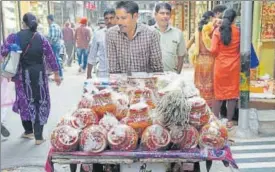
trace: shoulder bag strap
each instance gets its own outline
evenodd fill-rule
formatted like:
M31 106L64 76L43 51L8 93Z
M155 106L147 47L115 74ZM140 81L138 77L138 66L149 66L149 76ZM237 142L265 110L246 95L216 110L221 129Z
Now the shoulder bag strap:
M32 37L24 51L22 56L23 58L26 54L31 45L32 40L33 40L37 32L35 32Z

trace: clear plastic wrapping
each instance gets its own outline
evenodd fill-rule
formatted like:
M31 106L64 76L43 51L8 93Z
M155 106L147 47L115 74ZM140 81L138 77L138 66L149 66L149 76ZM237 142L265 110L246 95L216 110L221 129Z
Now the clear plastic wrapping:
M131 127L127 125L121 124L113 128L109 131L107 137L109 145L110 146L112 150L119 151L132 151L136 149L137 148L138 140L138 136L135 130Z
M98 124L99 120L98 117L93 110L85 108L81 109L78 109L72 114L71 123L74 128L78 128L82 129L88 126Z
M74 151L77 149L79 141L79 130L76 129L72 127L65 125L58 127L52 132L51 137L51 144L55 150L56 151L61 152L65 152Z
M116 104L113 102L112 97L111 90L105 89L106 90L101 90L101 91L94 95L93 94L94 102L92 108L95 111L99 118L100 120L104 115L104 114L108 112L114 114L116 113Z
M228 133L227 128L223 125L222 125L220 121L216 120L213 120L213 121L203 127L200 132L199 144L201 148L212 149L222 149L225 145L227 143L228 137Z
M106 114L105 114L103 118L99 121L99 125L103 128L108 132L109 131L114 127L120 124L118 120L113 114L108 113Z
M98 125L95 125L85 128L81 134L80 143L80 149L85 152L99 153L104 151L106 148L108 144L107 141L107 132L105 129Z
M190 125L188 125L188 126L184 128L180 127L175 127L170 130L171 140L172 144L173 142L172 149L182 149L180 150L187 149L192 149L197 147L199 139L199 134L198 130L194 127Z
M153 125L146 128L142 135L141 142L141 146L142 150L151 151L163 150L164 149L168 146L171 140L171 137L168 131L160 125L156 124Z
M148 126L152 125L152 121L150 117L149 116L149 109L147 104L142 102L130 106L130 110L129 115L121 120L121 123L124 124L128 125L132 127L138 134L140 138L143 132Z

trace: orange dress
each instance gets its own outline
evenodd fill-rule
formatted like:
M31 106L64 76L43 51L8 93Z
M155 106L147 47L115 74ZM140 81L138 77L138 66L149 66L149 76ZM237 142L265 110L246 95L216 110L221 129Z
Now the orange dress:
M231 43L227 46L222 43L221 39L221 35L218 28L215 30L212 39L210 52L215 56L214 73L214 95L216 100L226 100L235 99L239 98L240 90L239 92L240 80L240 68L241 64L240 57L240 32L238 27L232 24L232 38Z
M195 69L195 75L194 73L195 79L195 84L198 89L199 89L201 97L205 99L209 107L212 107L212 103L214 99L213 79L213 73L214 59L212 55L209 51L205 46L202 39L202 35L200 32L199 37L199 53L197 57L196 58L196 63L194 67Z

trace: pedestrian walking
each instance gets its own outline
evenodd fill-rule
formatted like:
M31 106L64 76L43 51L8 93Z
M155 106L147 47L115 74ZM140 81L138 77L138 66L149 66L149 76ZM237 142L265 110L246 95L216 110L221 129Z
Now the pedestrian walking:
M11 79L15 82L16 98L13 108L14 112L19 113L22 121L23 127L25 131L22 135L23 138L31 139L35 138L35 144L40 145L45 141L43 137L43 128L47 121L50 111L50 99L48 83L48 78L46 72L46 65L54 72L54 79L58 86L61 81L58 71L59 67L56 58L48 41L44 36L37 32L37 21L35 16L30 13L26 13L23 17L23 29L17 33L8 36L1 48L1 56L6 57L9 52L9 47L13 44L19 41L19 45L23 51L21 55L17 75Z
M61 47L60 42L63 36L62 37L62 32L60 26L54 22L54 16L50 14L50 15L47 16L47 20L49 25L49 30L48 39L49 41L55 56L56 56L58 67L59 65L59 76L63 79L62 60L60 57L60 49Z
M74 48L75 40L74 30L71 27L69 22L67 22L66 21L65 26L62 31L63 33L63 38L66 50L67 57L67 61L66 63L68 67L71 67L73 59Z
M96 73L97 77L107 77L109 76L108 65L108 61L106 53L106 43L105 38L106 40L106 34L107 30L115 25L115 10L113 9L107 9L104 13L104 22L105 27L95 32L90 49L88 58L88 62L87 79L92 78L91 72L92 74L93 67L95 68L99 60L98 68Z
M214 14L212 11L208 11L203 14L201 21L199 23L198 29L195 34L195 50L193 56L194 74L194 81L196 86L199 90L200 91L200 95L205 99L209 107L212 107L212 104L214 100L213 76L214 64L214 58L209 50L211 46L211 39L214 27L211 26L213 26Z
M5 137L9 137L10 133L8 129L6 128L4 124L5 118L8 112L8 111L12 106L15 100L15 90L14 83L9 81L9 79L5 78L1 76L0 75L1 81L1 135ZM2 61L2 56L1 59Z
M137 23L138 18L138 14L139 8L137 3L133 1L121 1L117 3L116 10L116 18L117 26L110 28L107 32L106 36L107 52L107 56L109 60L109 73L126 73L130 76L132 72L163 72L162 56L161 52L159 34L146 25Z
M82 24L76 29L75 36L77 50L77 54L79 67L79 72L83 72L85 71L87 66L88 52L89 43L91 39L91 35L90 30L87 26L87 19L88 18L84 17L80 20L80 24Z
M182 70L184 58L187 57L187 51L185 43L184 36L182 31L176 28L171 26L169 23L170 23L172 8L170 4L166 3L160 3L156 5L155 10L155 15L156 23L152 28L157 31L160 35L160 42L162 54L162 62L164 67L164 71L171 71L180 74Z
M233 9L229 9L224 12L220 28L215 30L212 39L210 52L215 56L214 75L214 90L215 100L213 106L213 111L216 116L219 117L222 101L227 100L227 120L228 118L227 127L230 129L233 125L232 119L234 115L236 105L239 97L240 71L240 31L238 27L234 23L235 19L237 15Z

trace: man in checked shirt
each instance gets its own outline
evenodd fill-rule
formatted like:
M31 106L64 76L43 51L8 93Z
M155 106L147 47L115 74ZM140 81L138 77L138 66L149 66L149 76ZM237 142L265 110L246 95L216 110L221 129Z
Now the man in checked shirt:
M149 28L149 26L137 23L138 18L138 14L139 8L137 3L133 1L121 1L117 3L116 10L116 20L117 25L109 29L106 35L107 49L107 56L109 60L109 73L126 73L130 76L132 72L163 72L162 56L161 54L160 41L158 33Z

